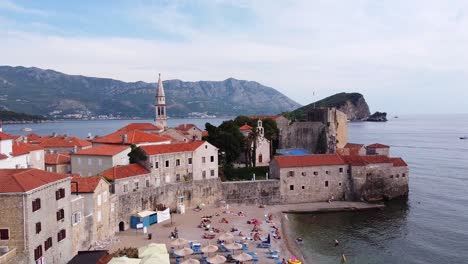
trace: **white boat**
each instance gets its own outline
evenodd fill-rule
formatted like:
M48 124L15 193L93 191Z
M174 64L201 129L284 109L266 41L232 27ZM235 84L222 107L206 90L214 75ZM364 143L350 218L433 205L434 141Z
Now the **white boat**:
M22 128L21 131L28 132L32 131L32 129L28 127L24 127L26 128Z

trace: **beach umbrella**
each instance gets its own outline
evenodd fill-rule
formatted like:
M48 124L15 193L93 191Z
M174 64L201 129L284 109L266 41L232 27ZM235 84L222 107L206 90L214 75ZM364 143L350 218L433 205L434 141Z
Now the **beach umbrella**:
M179 249L174 251L174 253L180 256L185 256L193 254L194 251L190 248L185 247L181 249Z
M182 238L178 238L172 241L171 242L170 244L174 246L178 246L177 247L186 245L187 243L188 245L188 241Z
M168 252L165 244L161 244L151 243L147 245L139 248L138 249L138 256L139 258L143 258L150 255L157 254L167 254Z
M140 264L170 264L170 261L169 254L165 253L161 253L157 254L157 253L155 254L146 256L141 260Z
M250 255L245 253L242 253L238 255L234 255L233 258L233 259L237 260L241 262L252 260L254 258Z
M208 245L206 246L201 248L201 251L205 253L212 253L218 251L218 246L214 245Z
M180 263L182 264L200 264L200 261L196 259L194 259L190 258L186 260L182 262Z
M223 240L223 241L227 240L231 240L234 239L234 235L233 235L230 233L225 233L221 234L218 238L219 240Z
M242 245L238 243L230 243L228 244L223 245L225 246L225 248L235 251L233 250L238 250L242 249Z
M227 259L226 258L226 257L220 255L216 255L213 257L211 257L207 259L208 262L212 264L218 264L225 263Z
M111 259L111 261L107 263L110 264L139 264L141 261L141 259L129 258L125 256L122 257L114 258Z

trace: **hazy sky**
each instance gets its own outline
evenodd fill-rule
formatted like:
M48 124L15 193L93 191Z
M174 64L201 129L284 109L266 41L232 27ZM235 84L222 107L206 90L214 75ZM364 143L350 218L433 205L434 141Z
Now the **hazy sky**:
M313 0L293 1L258 0L117 1L92 1L0 0L0 65L31 66L53 69L67 73L112 78L128 81L156 81L158 71L165 79L200 80L223 80L229 77L256 81L275 88L303 105L337 92L361 92L366 96L372 111L383 110L393 113L433 113L468 112L468 1L433 0L371 0L327 0L317 1Z

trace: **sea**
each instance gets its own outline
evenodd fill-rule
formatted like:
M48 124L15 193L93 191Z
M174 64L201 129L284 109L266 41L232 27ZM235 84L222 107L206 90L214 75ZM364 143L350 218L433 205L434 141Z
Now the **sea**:
M384 210L373 211L300 215L289 215L290 225L295 236L303 238L303 244L299 245L306 259L303 263L326 264L342 263L341 254L346 256L346 263L359 264L389 264L468 263L468 140L459 140L461 136L468 135L468 114L455 114L453 115L402 115L385 123L357 122L348 124L348 141L354 143L381 143L391 146L391 155L403 157L410 166L410 191L408 199L389 202ZM25 127L31 128L32 132L44 135L54 133L65 134L81 137L92 135L104 135L114 131L130 122L151 122L151 120L101 120L97 121L65 121L35 124L26 124L4 125L4 132L15 134L30 134L20 130ZM168 125L172 127L182 123L193 123L203 129L207 122L217 126L229 117L215 119L168 119ZM334 239L340 241L339 246L334 246Z

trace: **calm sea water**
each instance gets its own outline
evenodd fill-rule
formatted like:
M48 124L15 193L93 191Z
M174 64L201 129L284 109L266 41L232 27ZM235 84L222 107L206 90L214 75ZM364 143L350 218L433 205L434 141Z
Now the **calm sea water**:
M340 257L343 252L347 257L347 263L360 264L421 263L468 263L468 140L464 141L458 138L463 135L468 135L468 115L453 115L449 116L401 116L386 123L349 123L349 141L357 143L371 143L380 142L391 146L391 155L403 157L410 165L410 192L408 201L391 202L384 211L349 213L338 213L315 215L293 215L289 217L297 235L304 238L303 251L310 262L319 264L340 263ZM35 133L44 134L58 133L84 137L89 133L96 135L103 135L114 131L130 122L151 122L151 120L130 121L126 120L111 120L109 121L68 121L52 123L17 125L4 125L4 132L16 134L27 134L20 129L29 126ZM168 119L169 126L175 126L182 123L194 123L202 129L207 121L217 126L225 119ZM341 242L339 247L333 247L334 238Z
M459 140L460 136L468 134L468 115L455 115L451 116L401 116L386 123L351 123L349 127L349 141L359 143L373 143L378 142L391 145L391 155L402 156L410 165L410 192L408 201L390 202L385 210L381 211L349 213L336 213L316 215L290 215L290 219L297 235L304 238L303 251L310 263L340 263L342 252L347 256L347 263L364 264L415 263L468 263L468 140ZM340 246L334 247L334 239L340 240Z
M49 135L53 133L70 135L84 138L88 136L88 132L94 135L102 136L113 132L129 123L134 123L153 122L153 120L94 120L90 121L86 120L87 121L63 121L33 124L5 124L3 127L4 132L19 135L25 135L33 132L42 135ZM225 118L195 119L196 118L173 119L168 119L168 127L174 127L180 124L184 124L191 123L197 125L200 129L204 130L206 121L216 126L220 124L225 120L230 119L227 117ZM32 129L32 132L28 132L20 131L26 127Z

